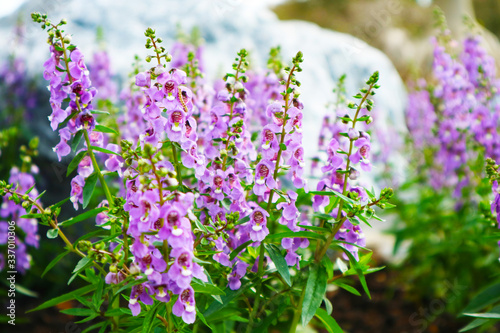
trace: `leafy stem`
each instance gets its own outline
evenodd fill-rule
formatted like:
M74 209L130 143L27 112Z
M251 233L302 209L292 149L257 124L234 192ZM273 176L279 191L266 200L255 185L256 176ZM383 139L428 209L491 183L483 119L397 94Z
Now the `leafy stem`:
M344 200L341 199L338 210L337 218L339 221L332 230L323 247L319 248L319 251L317 251L315 256L316 262L320 262L333 240L335 236L345 222L348 216L342 217L343 208L344 204ZM352 121L352 129L355 129L356 124L358 120L359 114L361 110L364 106L367 99L372 93L372 91L376 84L377 80L373 80L370 78L370 83L368 88L365 92L361 100L356 109L355 115ZM342 195L346 195L350 165L350 157L352 154L355 139L350 139L349 148L346 159L346 172L344 176L344 181Z

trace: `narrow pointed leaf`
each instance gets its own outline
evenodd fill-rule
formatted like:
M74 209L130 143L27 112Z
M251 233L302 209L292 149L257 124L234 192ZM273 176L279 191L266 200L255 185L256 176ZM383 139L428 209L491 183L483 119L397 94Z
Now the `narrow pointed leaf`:
M87 151L81 151L76 155L70 163L67 170L67 174L65 175L69 176L78 166L80 162L85 156L87 153Z
M105 207L100 207L85 212L77 216L64 221L58 224L61 227L66 227L85 220L91 217L95 216L99 213L107 210L109 208Z
M44 275L51 269L65 256L71 252L69 251L67 251L60 254L48 264L41 276L43 278Z
M109 154L120 156L122 155L120 154L107 149L95 146L91 146L92 150L97 151L104 153Z
M276 267L277 270L289 286L292 286L290 272L286 261L278 247L274 244L264 244L265 248L269 254L269 255L271 259L274 263Z
M315 314L317 318L321 320L325 326L329 333L343 333L343 331L334 318L330 315L324 310L320 308L318 308Z
M320 306L323 298L326 292L327 282L327 274L324 266L320 265L312 265L309 269L309 274L306 286L304 300L303 300L301 320L302 318L302 326L305 327L313 317Z
M97 172L96 172L91 175L85 180L85 184L83 190L83 208L85 209L88 205L92 197L98 177Z
M96 289L96 285L88 285L86 286L78 289L47 301L43 303L37 307L31 310L28 310L27 313L44 309L54 306L60 303L75 299L75 295L76 295L80 296L88 293Z
M94 131L98 132L109 133L117 135L119 134L113 129L103 125L96 125Z

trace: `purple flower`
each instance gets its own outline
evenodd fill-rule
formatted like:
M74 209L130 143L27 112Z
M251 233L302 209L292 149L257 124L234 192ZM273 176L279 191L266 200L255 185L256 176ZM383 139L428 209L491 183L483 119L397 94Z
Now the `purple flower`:
M71 182L71 186L70 201L73 203L75 210L78 210L78 203L83 203L83 188L85 184L84 178L80 175L78 175L73 178Z
M228 276L228 285L231 290L238 290L241 286L241 278L245 276L247 271L249 264L246 263L238 259L235 266L233 268L232 272Z
M71 61L68 65L69 70L72 77L77 80L81 79L83 74L87 70L85 65L84 62L84 57L80 50L76 48L70 54Z
M250 238L255 242L259 242L265 239L265 238L269 233L267 226L267 217L269 217L269 213L261 208L259 207L254 209L250 216L249 226L250 228Z
M270 126L265 126L262 131L261 148L262 154L264 158L268 159L272 159L279 150L279 143L275 133L270 129Z
M94 129L96 124L95 119L91 113L87 110L85 110L77 116L75 125L76 125L77 130L85 129L90 132Z
M368 159L371 148L370 139L366 133L365 136L360 137L359 139L355 141L354 146L359 148L355 153L350 156L350 161L355 164L361 162L361 168L365 171L371 171L371 164Z
M274 167L271 162L266 160L263 160L257 164L255 171L255 183L253 188L253 192L257 195L263 196L267 189L273 189L276 187L276 183L273 177Z
M91 158L87 155L82 158L78 165L78 169L77 170L79 175L85 178L89 177L93 172L94 170Z
M167 134L169 139L172 141L180 142L184 136L186 131L186 116L185 112L181 109L174 109L167 112L167 118L168 120L165 126L165 130Z
M135 84L140 87L150 87L151 81L151 76L149 72L141 72L137 74L135 78Z
M194 294L194 290L190 287L188 287L181 292L176 302L172 308L173 314L179 317L182 317L183 321L188 324L194 323L196 316L196 311Z
M343 159L337 152L340 146L338 141L334 138L332 138L328 145L327 150L328 158L327 163L324 167L320 168L323 173L330 171L335 170L340 166L342 165L343 161Z
M71 149L67 142L71 137L71 134L69 130L70 129L64 128L59 131L59 135L61 139L59 143L53 149L53 150L58 156L58 160L61 161L61 157L66 156L71 152Z
M150 296L152 293L151 288L148 284L144 283L145 284L141 284L133 286L132 289L129 301L129 307L132 312L132 316L137 316L141 312L141 308L140 303L138 303L139 300L146 305L152 305L154 302Z

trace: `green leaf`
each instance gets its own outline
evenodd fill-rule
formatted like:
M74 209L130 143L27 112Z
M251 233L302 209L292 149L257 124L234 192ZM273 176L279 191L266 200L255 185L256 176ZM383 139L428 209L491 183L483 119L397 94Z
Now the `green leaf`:
M471 330L475 328L483 325L490 322L490 320L486 319L476 319L474 320L466 326L459 330L459 333L464 332Z
M193 278L192 283L192 285L191 285L195 292L211 294L212 295L225 295L225 292L216 286L212 284L209 283L205 283L199 279Z
M96 313L92 310L87 308L72 308L68 309L62 310L60 312L68 315L77 316L90 316L95 314Z
M76 152L76 150L78 147L82 139L83 135L83 130L79 130L75 135L72 140L71 147L73 152Z
M371 299L371 297L366 281L363 270L360 264L354 257L350 251L341 246L337 246L338 249L342 251L348 256L351 266L352 268L353 266L357 274L365 292L370 299Z
M277 318L279 318L288 307L290 305L285 302L280 302L278 306L278 309L274 310L271 314L265 315L265 317L262 321L258 323L254 329L253 328L252 333L257 333L268 332L267 327L273 323Z
M52 239L57 238L58 236L58 229L49 229L47 232L47 238Z
M72 272L73 274L68 281L68 285L75 279L77 275L87 267L91 265L92 265L92 260L88 257L83 257L77 264Z
M31 297L35 297L34 298L38 297L38 294L35 292L17 283L16 284L16 291L20 293L21 294Z
M351 293L357 296L361 296L361 294L353 287L344 283L340 282L334 281L334 284L341 288L342 288Z
M232 251L229 257L229 260L232 261L242 250L246 248L251 244L254 242L250 240L242 244Z
M487 319L477 318L471 322L466 326L462 328L459 332L465 332L475 328L491 322L493 320ZM490 312L499 313L500 313L500 305L497 305L490 310Z
M494 303L500 300L500 281L497 282L489 286L482 291L473 298L463 311L469 313L475 312L484 308L489 305Z
M325 296L327 284L327 274L324 266L320 265L312 265L309 269L309 274L306 286L304 299L302 306L302 313L301 317L302 321L302 326L305 327L313 317L320 306L323 298Z
M105 328L109 322L103 321L103 322L99 322L84 329L81 333L94 332L96 331L94 330L104 325Z
M208 323L205 318L205 317L197 307L196 308L196 314L199 319L209 328L212 330L212 328Z
M218 322L237 321L244 322L248 322L248 319L240 317L244 312L244 308L228 307L226 308L221 310L213 314L209 317L209 321L214 324Z
M201 222L201 221L198 220L198 218L196 218L195 221L194 221L198 229L200 229L204 234L208 233L207 229L205 227Z
M153 308L148 311L145 318L144 319L144 323L142 327L142 333L149 333L153 327L153 325L156 319L156 315L159 309L160 305L164 304L162 302L158 302L157 304L153 306Z
M247 216L241 219L236 223L235 224L235 225L239 225L247 222L250 220L250 216Z
M85 184L83 190L83 208L85 209L88 205L92 197L98 177L97 172L99 171L96 171L85 180Z
M39 200L45 193L46 191L45 189L43 192L38 195L35 199L35 201Z
M326 313L331 316L331 315L333 311L333 306L330 301L326 296L323 298L323 302L325 305Z
M52 211L57 208L61 207L63 204L69 200L69 196L68 198L66 198L55 204L50 206L52 209Z
M113 152L113 151L103 148L95 146L91 146L92 150L97 151L108 154L117 155L117 156L121 156L121 154Z
M225 295L221 297L222 303L216 302L214 300L203 314L207 319L211 315L216 313L231 303L234 299L238 297L253 285L253 282L247 282L241 286L238 290L232 290L228 288L224 289Z
M286 261L282 255L280 249L274 244L267 244L265 243L263 244L269 255L271 259L274 263L276 267L276 268L285 281L289 286L292 286L290 274Z
M334 318L330 315L324 310L320 308L318 308L315 314L316 317L324 324L326 329L331 333L343 333L343 331Z
M109 133L113 134L118 135L118 131L117 133L114 129L101 125L96 125L94 131L99 132L105 133Z
M318 232L329 232L329 230L328 229L315 226L303 225L299 224L298 226L302 228Z
M267 242L271 240L280 240L283 238L293 238L295 237L300 238L304 238L317 239L324 240L324 236L318 234L310 231L301 231L295 232L289 231L291 232L286 232L274 234L270 234L266 237L265 242Z
M336 219L332 216L327 214L321 213L316 212L316 213L313 214L313 216L321 220L323 220L328 221Z
M77 114L78 114L78 111L74 111L67 117L66 117L64 121L58 125L58 130L66 126L69 121Z
M78 166L80 162L85 156L87 153L87 151L81 151L76 155L70 163L67 170L67 174L65 175L69 176Z
M109 115L110 113L106 111L98 110L91 110L91 113L94 114L104 114Z
M61 303L64 302L71 300L75 298L75 296L80 296L88 293L96 289L96 285L88 285L86 286L73 291L57 297L43 303L37 307L31 310L28 310L27 313L37 311L51 307Z
M81 271L85 268L87 264L91 262L91 259L88 257L84 257L82 258L81 258L75 267L72 273L76 273Z
M500 319L500 313L488 312L484 313L463 313L464 316L486 319Z
M280 145L279 145L281 150L284 151L288 150L287 149L286 145L284 143L280 143Z
M347 266L341 258L340 257L336 259L336 263L339 269L342 273L343 274L348 271L348 267Z
M91 217L95 216L99 213L107 210L109 208L105 207L98 207L100 208L95 208L91 210L85 212L77 216L64 221L58 224L61 227L66 227L87 219Z
M60 254L48 264L41 276L43 278L44 275L51 269L65 256L71 252L69 251L67 251ZM54 230L56 229L51 229Z
M355 201L349 198L338 192L334 191L310 191L309 193L314 195L331 196L336 196L347 202L351 204L355 204Z
M34 214L27 214L20 216L20 218L29 219L34 218L36 219L41 218L42 214L38 213Z
M397 206L388 202L384 202L384 209L388 209L396 207Z

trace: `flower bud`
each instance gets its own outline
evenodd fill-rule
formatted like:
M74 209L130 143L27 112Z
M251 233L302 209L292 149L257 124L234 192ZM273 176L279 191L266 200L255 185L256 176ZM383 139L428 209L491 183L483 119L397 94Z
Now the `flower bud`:
M237 81L234 85L234 89L237 91L243 90L244 88L243 84L239 81Z
M154 69L154 73L157 77L158 76L163 73L167 71L166 70L164 66L162 65L157 65Z
M358 172L355 168L351 167L349 171L349 179L354 180L358 179L360 175L359 170Z
M71 37L72 36L68 34L64 36L63 41L66 44L70 44L72 39Z
M358 139L360 135L359 131L353 128L349 128L348 133L349 138L352 140L356 140Z

